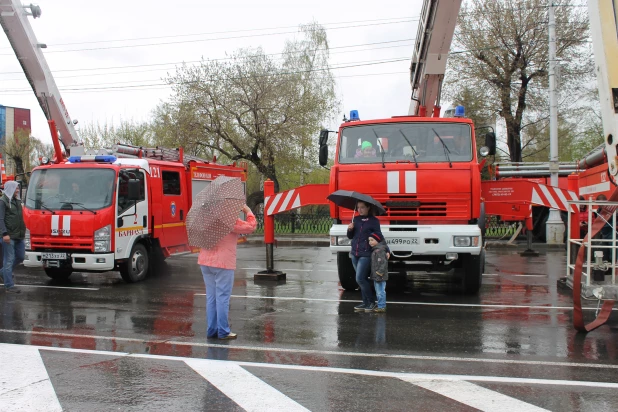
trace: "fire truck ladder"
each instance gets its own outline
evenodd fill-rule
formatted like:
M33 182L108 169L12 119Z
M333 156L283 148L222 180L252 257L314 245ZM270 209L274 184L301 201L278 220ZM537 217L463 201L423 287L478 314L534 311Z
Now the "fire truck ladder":
M148 148L124 144L117 144L112 147L108 154L112 154L122 158L148 158L173 162L182 162L186 167L190 161L194 161L204 163L211 163L208 160L194 156L184 154L183 149L181 148L171 149L158 146L154 148Z

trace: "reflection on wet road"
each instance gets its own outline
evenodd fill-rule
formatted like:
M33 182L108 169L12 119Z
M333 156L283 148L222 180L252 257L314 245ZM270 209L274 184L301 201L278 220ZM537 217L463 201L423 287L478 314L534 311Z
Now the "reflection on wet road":
M570 290L560 289L556 281L565 274L565 253L557 251L526 259L511 250L489 250L481 294L474 297L458 294L459 285L448 278L409 276L407 287L395 285L387 291L387 314L357 313L353 310L361 295L338 288L335 259L326 248L278 248L275 253L277 268L288 272L285 284L254 283L253 274L264 267L264 248L245 246L239 249L239 259L230 312L231 327L240 337L232 342L205 340L205 291L195 256L168 260L150 280L136 284L124 284L117 274L75 274L67 285L48 281L42 272L19 270L16 278L24 293L16 296L0 292L0 342L30 346L35 352L18 352L24 346L0 346L0 363L14 349L16 358L39 366L41 376L49 376L56 402L67 410L152 407L168 410L205 408L212 401L211 409L250 410L253 403L267 404L269 399L277 399L290 410L371 410L384 407L395 410L412 410L416 404L460 410L487 409L494 402L512 406L512 410L618 410L617 360L618 314L612 316L608 324L586 336L577 334L571 326L572 304ZM248 390L241 394L219 377L236 376ZM76 387L88 393L87 381L102 389L96 396L76 395ZM0 411L8 386L3 378L8 372L0 372ZM589 302L585 314L593 318L597 302ZM225 360L224 367L220 365L191 359ZM197 393L186 395L186 385L196 385ZM65 365L71 365L75 373L65 373ZM105 395L113 392L113 406Z

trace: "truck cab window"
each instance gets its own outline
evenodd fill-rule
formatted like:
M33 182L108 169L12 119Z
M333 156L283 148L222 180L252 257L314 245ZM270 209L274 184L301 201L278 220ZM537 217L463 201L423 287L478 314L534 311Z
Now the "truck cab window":
M135 205L133 201L128 199L128 182L130 178L137 178L140 182L140 198L138 202L145 200L145 176L142 170L135 169L123 169L120 174L118 186L118 212L119 214L123 213Z
M77 203L86 208L93 210L98 210L108 207L112 204L113 187L116 173L111 169L81 167L72 169L64 168L35 170L32 174L25 202L27 208L34 210L74 210L83 208L73 204Z
M166 171L162 171L163 193L165 195L181 195L181 188L180 175L178 172Z
M472 152L471 130L468 124L441 123L437 122L425 123L395 123L370 125L350 126L343 128L340 139L339 152L339 163L357 164L362 163L374 164L378 163L413 162L468 162L473 159Z

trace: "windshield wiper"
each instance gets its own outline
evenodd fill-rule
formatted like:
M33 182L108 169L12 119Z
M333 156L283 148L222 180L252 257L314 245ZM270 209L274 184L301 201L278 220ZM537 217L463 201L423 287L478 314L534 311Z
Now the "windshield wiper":
M39 202L39 205L43 208L49 211L53 214L56 214L56 212L50 208L46 206L45 205L42 200L37 200L29 197L28 200L34 201L36 206L36 202Z
M384 158L385 154L384 150L380 141L380 139L374 129L372 129L373 132L376 137L376 141L378 145L379 145L381 150L381 154L382 164L383 168L385 168L385 162Z
M417 168L419 167L418 164L416 157L418 154L406 136L402 131L401 128L399 131L402 135L406 141L409 145L413 153L413 157Z
M76 205L81 207L85 210L89 211L96 215L97 213L97 212L84 206L83 203L75 202L68 202L64 201L61 203L65 204Z
M449 163L449 167L452 168L452 163L448 154L450 151L445 143L438 133L432 127L432 130L436 135L439 139L443 146L444 150L444 152Z

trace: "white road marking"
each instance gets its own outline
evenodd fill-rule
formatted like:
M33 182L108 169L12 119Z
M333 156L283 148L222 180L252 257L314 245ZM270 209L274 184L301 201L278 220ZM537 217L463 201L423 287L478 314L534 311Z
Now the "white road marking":
M483 274L483 276L505 276L524 277L548 277L548 275L544 274L524 274L506 273L502 273L498 274Z
M325 372L395 378L405 380L430 380L434 381L455 382L467 381L476 382L509 383L524 384L568 386L573 386L618 389L618 383L553 379L518 378L514 377L500 376L466 375L440 374L394 372L370 370L315 366L275 364L237 361L218 361L204 360L193 358L146 354L122 353L110 351L106 355L117 357L124 357L167 360L184 361L188 364L195 361L214 362L219 362L224 365L236 365L250 367L320 372ZM105 352L82 349L36 346L27 346L39 350L47 350L64 352L105 354ZM234 350L239 348L237 346L217 345ZM10 344L0 344L0 348L7 346L25 346ZM618 366L618 365L599 365L603 366ZM271 350L269 347L264 349ZM4 353L1 349L0 353Z
M49 286L45 285L31 285L19 284L15 284L15 286L20 288L23 287L44 288L64 289L81 290L87 290L96 291L100 289L98 288L93 288L73 287ZM4 286L4 284L0 282L0 286Z
M517 399L482 387L466 381L427 380L423 379L413 379L406 377L401 377L402 380L449 398L482 411L499 412L545 412L547 410Z
M475 307L497 309L522 309L561 310L572 310L573 308L569 306L519 305L489 304L477 304L455 303L433 302L414 302L392 301L387 301L387 304L409 305L416 306L435 306L458 307ZM356 303L363 302L360 300L346 300L319 298L289 297L274 297L262 296L240 295L231 295L232 298L259 299L284 300L295 301L314 301L340 303ZM597 310L597 307L584 307L583 310ZM195 296L207 296L203 293L195 293ZM618 311L618 308L614 308L613 311Z
M375 357L382 358L428 361L484 363L520 365L546 366L610 369L618 369L618 365L594 363L581 363L503 359L483 358L472 358L437 356L393 354L376 352L372 353L338 351L286 348L282 348L271 346L234 345L209 343L173 341L148 340L132 338L63 333L53 332L0 329L0 333L9 333L46 336L52 336L70 338L85 338L109 341L140 343L164 342L169 345L200 347L225 348L229 349L288 353L303 353L320 355L347 356L352 357L371 358ZM74 350L66 348L40 347L43 349ZM116 354L120 352L109 352Z
M185 363L203 377L233 401L247 411L254 412L283 411L309 411L290 398L247 371L237 364L224 361L197 359L184 359Z
M0 347L0 411L14 411L18 410L31 411L63 411L61 407L46 369L39 352L39 348L35 346L3 344Z

